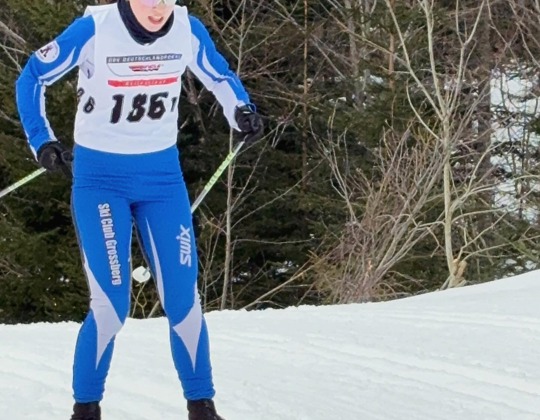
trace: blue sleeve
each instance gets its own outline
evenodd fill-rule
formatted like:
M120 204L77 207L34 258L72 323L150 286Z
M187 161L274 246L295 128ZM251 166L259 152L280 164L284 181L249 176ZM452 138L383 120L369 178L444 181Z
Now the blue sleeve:
M76 19L68 28L53 41L33 53L28 60L16 83L16 100L21 122L32 150L35 155L40 146L46 142L56 139L47 119L45 109L45 87L52 84L82 62L85 58L82 53L86 44L93 38L95 31L94 19L89 16Z
M189 16L191 28L193 50L194 56L189 68L205 86L209 90L214 94L216 98L223 108L224 114L232 128L238 129L234 116L235 107L250 103L250 99L248 94L237 75L229 69L229 65L222 55L218 52L212 40L208 31L201 21L193 16Z

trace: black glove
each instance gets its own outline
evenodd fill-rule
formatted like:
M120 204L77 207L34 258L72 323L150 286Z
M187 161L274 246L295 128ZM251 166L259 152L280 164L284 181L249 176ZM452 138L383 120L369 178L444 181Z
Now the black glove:
M73 156L71 151L58 141L49 141L42 145L37 152L37 158L40 165L49 171L54 172L60 171L70 179L72 175L71 166L73 160Z
M240 129L243 140L247 143L251 143L260 139L264 133L264 125L259 114L256 113L252 105L244 105L235 109L235 119Z

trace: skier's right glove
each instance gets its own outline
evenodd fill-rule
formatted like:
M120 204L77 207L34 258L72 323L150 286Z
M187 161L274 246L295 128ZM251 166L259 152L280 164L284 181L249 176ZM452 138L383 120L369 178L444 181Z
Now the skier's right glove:
M40 165L44 168L51 172L56 172L61 171L66 177L71 178L72 174L71 167L73 159L73 153L58 141L50 141L43 144L37 151L37 158Z

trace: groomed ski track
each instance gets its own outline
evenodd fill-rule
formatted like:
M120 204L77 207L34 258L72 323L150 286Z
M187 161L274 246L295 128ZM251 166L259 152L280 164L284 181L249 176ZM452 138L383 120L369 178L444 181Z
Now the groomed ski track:
M540 420L540 272L531 273L490 283L384 303L319 307L307 307L252 312L238 311L213 312L206 315L210 330L218 409L227 420ZM75 323L0 326L0 420L67 420L70 414L72 353L78 329ZM129 320L118 337L103 407L103 419L108 420L170 420L188 418L170 357L167 324L164 319Z

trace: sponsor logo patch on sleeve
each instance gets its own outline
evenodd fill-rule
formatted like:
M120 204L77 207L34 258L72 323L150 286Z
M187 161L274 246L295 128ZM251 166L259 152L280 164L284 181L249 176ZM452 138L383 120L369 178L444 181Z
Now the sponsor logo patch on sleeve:
M48 44L36 51L36 55L39 60L44 63L52 63L58 58L60 51L59 45L56 41L52 41L52 42Z

